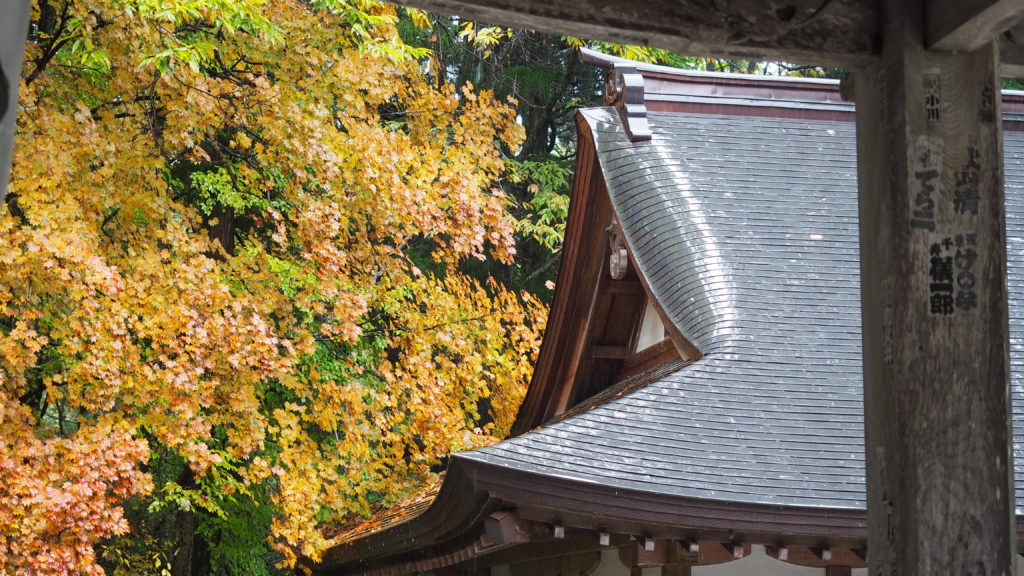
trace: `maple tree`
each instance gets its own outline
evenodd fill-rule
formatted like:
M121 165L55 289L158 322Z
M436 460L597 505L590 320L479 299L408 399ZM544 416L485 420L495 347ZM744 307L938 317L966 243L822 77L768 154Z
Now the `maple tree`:
M493 260L477 265L515 286L524 286L545 297L549 292L543 288L557 269L568 214L569 192L576 153L574 114L581 108L602 105L606 71L581 62L578 50L583 47L640 62L694 70L841 78L843 70L789 65L779 62L761 62L685 56L649 46L633 46L544 33L536 30L511 28L454 16L426 14L426 23L409 18L399 23L405 38L413 45L431 49L425 64L434 83L460 85L468 81L513 102L525 132L524 144L513 153L511 182L505 187L513 201L512 213L517 221L517 260L512 270Z
M513 109L483 90L428 82L417 60L427 53L400 41L395 8L367 0L36 0L22 83L12 182L0 218L0 491L0 571L18 574L139 573L141 563L184 575L200 560L224 573L266 573L264 557L252 557L268 538L283 566L318 557L329 544L320 527L402 498L430 479L447 453L491 443L509 431L530 374L544 322L544 308L532 297L460 271L467 260L512 261L515 226L498 182L507 167L501 150L517 150L523 136Z

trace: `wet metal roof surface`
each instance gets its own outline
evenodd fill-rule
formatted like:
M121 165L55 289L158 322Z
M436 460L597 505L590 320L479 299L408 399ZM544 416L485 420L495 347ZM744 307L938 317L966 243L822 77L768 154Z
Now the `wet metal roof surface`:
M626 396L532 432L455 458L612 487L739 503L856 509L865 508L855 135L853 123L699 114L649 113L652 141L630 144L613 108L583 110L595 141L612 202L641 272L677 328L704 352L704 358ZM1011 338L1018 515L1024 507L1024 163L1024 133L1005 133Z

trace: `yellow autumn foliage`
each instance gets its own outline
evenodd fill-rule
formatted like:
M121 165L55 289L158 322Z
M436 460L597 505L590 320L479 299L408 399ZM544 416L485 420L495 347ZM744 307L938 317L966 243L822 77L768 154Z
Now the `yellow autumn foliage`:
M429 479L444 454L493 442L507 433L528 382L545 315L538 301L458 272L466 258L511 260L515 253L505 197L496 183L505 169L501 149L515 150L522 135L510 107L470 88L438 88L425 80L412 51L397 39L394 9L371 2L279 0L37 0L23 78L12 182L0 218L0 473L0 573L61 574L67 565L85 573L100 573L93 544L129 529L120 508L128 497L156 497L168 489L144 467L156 454L177 454L196 478L228 464L241 484L270 486L273 497L272 541L286 563L318 558L328 544L321 528L401 498Z

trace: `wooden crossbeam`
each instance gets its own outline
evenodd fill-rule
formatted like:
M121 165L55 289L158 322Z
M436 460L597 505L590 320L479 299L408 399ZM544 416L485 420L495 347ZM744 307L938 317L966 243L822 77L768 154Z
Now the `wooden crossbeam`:
M1019 0L929 0L925 11L926 24L925 38L928 49L956 52L968 52L976 50L996 38L1001 34L1024 19L1024 3Z
M728 2L680 2L676 0L647 0L640 2L610 2L606 0L402 0L403 4L487 22L629 44L656 46L695 56L732 56L752 59L824 64L855 65L868 63L877 51L877 6L873 0L850 0L831 2L816 0L790 0L784 3L767 0L732 0Z
M630 351L628 347L622 346L606 346L596 345L591 347L590 357L596 359L623 359L630 355Z
M491 23L600 40L662 48L691 56L734 57L755 60L783 61L811 65L871 66L876 64L880 45L879 12L875 1L868 0L849 0L842 2L799 0L782 4L768 0L737 0L730 2L680 2L673 0L650 0L632 3L613 3L606 0L400 0L405 5ZM1019 17L1019 0L934 0L931 12L933 49L962 50L958 46L975 46L994 40L1002 47L1003 75L1024 77L1024 48L1011 38L999 37Z

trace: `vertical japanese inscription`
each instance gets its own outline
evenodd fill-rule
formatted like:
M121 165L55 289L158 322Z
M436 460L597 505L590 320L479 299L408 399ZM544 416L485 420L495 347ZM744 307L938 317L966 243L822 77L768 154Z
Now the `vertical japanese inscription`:
M911 228L932 231L936 230L936 207L939 191L943 150L943 141L939 138L923 136L917 136L914 143L912 163L914 192L911 196L911 215L910 224Z
M955 235L954 241L956 248L954 259L956 270L957 293L955 303L958 309L966 311L976 308L978 300L976 287L977 281L975 274L975 265L978 257L977 248L977 236L974 232Z
M979 144L977 138L972 137L969 142L967 150L968 159L964 168L956 173L956 179L953 194L953 204L954 212L959 215L966 215L977 216L978 212L980 196L980 174L981 166L979 162L980 154Z
M928 233L924 243L927 248L928 298L925 306L931 316L948 317L974 310L978 307L978 278L975 267L978 257L978 240L976 232L976 222L982 202L983 184L982 179L983 149L978 136L969 136L967 140L964 166L943 179L944 139L932 136L919 135L914 139L910 169L912 189L910 211L910 228ZM928 123L941 121L941 84L937 74L925 74L923 78L925 118ZM985 122L995 115L995 92L983 86L979 93L979 116Z
M923 76L924 101L925 117L928 123L937 123L941 121L941 76L937 73L928 73Z
M936 234L931 235L929 246L929 314L937 316L952 316L958 310L966 312L977 308L977 297L975 267L978 255L977 250L977 237L975 233L965 233L951 236Z
M981 90L981 100L979 108L979 120L983 122L990 123L994 122L995 118L995 91L992 85L988 82L983 82Z
M947 316L954 314L954 265L952 252L953 242L951 238L938 236L933 238L929 248L929 276L930 280L929 289L929 311L930 315Z
M965 166L953 173L953 189L945 194L940 188L943 144L941 140L920 136L916 139L913 162L913 176L916 189L911 208L911 227L928 231L928 292L927 309L931 316L953 317L957 312L966 313L977 309L979 287L976 266L979 254L976 221L981 204L982 188L981 170L983 161L982 147L977 137L968 137Z

